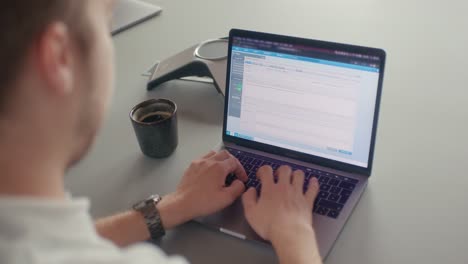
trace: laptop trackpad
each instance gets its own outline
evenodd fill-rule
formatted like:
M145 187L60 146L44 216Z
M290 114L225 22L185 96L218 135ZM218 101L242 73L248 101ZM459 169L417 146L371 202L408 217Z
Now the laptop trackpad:
M195 219L195 221L199 222L211 228L214 228L224 233L243 239L262 241L265 241L255 233L255 232L250 226L245 218L242 203L240 199L237 199L232 205L214 214L210 215L206 217Z

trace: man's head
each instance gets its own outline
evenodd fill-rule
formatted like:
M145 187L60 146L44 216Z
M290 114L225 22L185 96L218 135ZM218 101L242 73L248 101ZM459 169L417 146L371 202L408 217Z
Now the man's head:
M0 23L3 27L0 37L0 141L23 140L27 143L41 143L47 148L40 151L51 151L50 155L60 156L68 163L78 160L88 149L103 118L113 84L113 47L109 32L113 0L13 0L0 2Z

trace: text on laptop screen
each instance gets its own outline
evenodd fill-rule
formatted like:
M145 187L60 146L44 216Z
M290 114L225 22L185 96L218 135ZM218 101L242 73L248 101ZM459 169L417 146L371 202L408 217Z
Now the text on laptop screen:
M379 77L379 57L325 49L239 37L234 37L232 46L229 89L228 112L226 130L227 135L267 144L329 159L367 168L371 142L374 114Z

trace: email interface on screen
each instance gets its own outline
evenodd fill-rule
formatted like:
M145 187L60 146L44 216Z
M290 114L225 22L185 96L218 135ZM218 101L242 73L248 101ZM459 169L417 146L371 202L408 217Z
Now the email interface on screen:
M380 57L351 53L338 50L332 50L239 37L234 37L231 56L228 113L226 128L227 135L267 144L367 168L369 154L379 76Z

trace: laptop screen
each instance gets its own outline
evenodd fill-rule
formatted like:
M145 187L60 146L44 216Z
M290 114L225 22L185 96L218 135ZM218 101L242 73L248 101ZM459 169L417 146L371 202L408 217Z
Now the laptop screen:
M266 144L364 168L368 167L377 94L379 84L380 58L372 55L352 53L340 50L327 49L323 47L306 46L295 43L284 43L246 37L234 37L232 39L229 82L229 95L227 108L226 135Z

